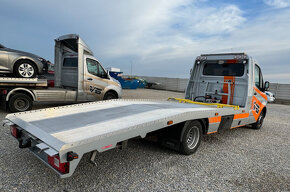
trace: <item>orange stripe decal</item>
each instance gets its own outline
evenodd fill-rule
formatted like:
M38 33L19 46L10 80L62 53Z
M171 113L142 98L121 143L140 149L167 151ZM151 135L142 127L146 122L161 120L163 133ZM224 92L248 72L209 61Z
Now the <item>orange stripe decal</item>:
M257 120L261 112L264 107L264 106L254 95L252 98L252 105L251 109L254 117L257 122Z
M230 129L239 128L237 127L247 126L245 125L238 125L240 126L231 127Z
M218 133L216 132L218 131L215 131L207 133L208 134Z
M243 113L239 114L235 114L234 116L234 120L237 119L245 118L249 117L249 113Z
M221 116L217 116L219 117L211 117L207 119L209 119L209 123L216 123L221 122Z
M254 86L254 90L257 92L267 101L267 97L265 93L264 93Z
M233 76L224 76L224 80L223 91L224 93L228 93L228 83L226 82L230 82L230 89L231 93L230 98L230 103L227 103L228 97L227 95L223 95L222 98L222 103L225 104L232 104L233 102L234 91L235 85L234 87L235 77Z

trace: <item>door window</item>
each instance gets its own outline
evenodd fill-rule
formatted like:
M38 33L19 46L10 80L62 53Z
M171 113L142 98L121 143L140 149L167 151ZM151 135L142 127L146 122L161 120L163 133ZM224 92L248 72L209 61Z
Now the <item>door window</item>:
M255 86L261 90L263 89L263 80L261 71L259 66L257 65L255 65L255 70L254 74L255 80Z
M63 67L73 67L77 68L78 66L78 58L77 57L73 57L71 58L64 58L63 65Z
M93 75L97 76L101 78L106 78L107 74L105 70L103 68L98 61L91 59L87 59L87 68L89 73Z
M100 64L98 64L99 75L98 76L102 78L106 77L106 72Z
M98 67L98 62L94 60L90 59L87 59L87 69L89 73L93 75L98 76L99 72Z

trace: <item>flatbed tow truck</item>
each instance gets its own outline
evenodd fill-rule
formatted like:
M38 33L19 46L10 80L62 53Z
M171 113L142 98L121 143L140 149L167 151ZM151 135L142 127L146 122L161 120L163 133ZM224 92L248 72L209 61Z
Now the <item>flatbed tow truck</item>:
M185 99L170 98L166 101L138 99L123 99L85 103L60 107L56 107L6 115L5 125L9 126L12 134L19 142L19 148L29 148L32 153L50 167L63 178L71 176L85 153L92 152L91 161L96 163L95 158L97 154L120 146L124 148L129 139L139 137L143 138L151 134L156 134L162 145L178 151L183 154L188 155L193 154L199 147L202 135L209 134L247 125L251 125L255 129L261 128L266 112L267 97L263 92L269 88L269 82L264 83L260 67L256 61L244 53L230 53L226 54L210 54L198 56L195 61L194 67L191 71L191 76L185 94Z
M54 85L53 87L49 86L47 79L33 78L18 78L0 77L0 107L3 109L8 109L12 112L19 112L31 110L34 103L75 103L100 100L113 99L120 98L122 94L122 89L120 83L109 75L93 55L93 53L81 38L75 34L69 34L58 37L55 41L55 60Z

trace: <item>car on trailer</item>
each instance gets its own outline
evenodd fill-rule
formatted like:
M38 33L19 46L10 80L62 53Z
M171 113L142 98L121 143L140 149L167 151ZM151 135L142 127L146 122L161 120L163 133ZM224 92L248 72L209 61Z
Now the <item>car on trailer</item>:
M54 76L53 84L49 79L49 84L47 79L31 78L14 78L0 77L0 96L1 108L8 109L13 112L19 112L31 110L34 103L74 103L90 101L114 99L120 98L122 95L122 89L120 83L116 80L112 78L94 56L92 51L78 35L74 34L68 34L55 39L55 53ZM54 87L47 86L50 84L54 86Z
M8 48L3 45L0 44L0 73L8 74L12 74L16 77L21 78L33 78L37 75L43 74L47 73L48 69L48 64L46 60L34 54L26 52Z

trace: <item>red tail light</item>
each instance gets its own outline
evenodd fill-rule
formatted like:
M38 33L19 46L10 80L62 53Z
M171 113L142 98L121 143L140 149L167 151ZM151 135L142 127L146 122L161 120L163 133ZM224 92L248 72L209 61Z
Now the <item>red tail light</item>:
M55 156L48 156L48 162L50 165L61 173L66 174L64 173L69 173L69 162L61 163L60 162L59 156L57 155L53 155Z
M238 60L236 59L229 59L231 60L226 60L226 63L238 63Z
M5 95L7 94L7 90L5 89L1 89L1 93Z
M54 87L54 80L47 80L48 87Z
M10 127L11 135L12 135L16 138L20 138L21 137L21 133L17 127L16 125L11 125Z

